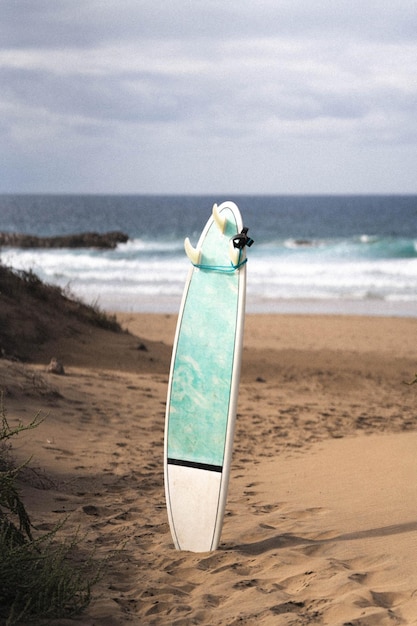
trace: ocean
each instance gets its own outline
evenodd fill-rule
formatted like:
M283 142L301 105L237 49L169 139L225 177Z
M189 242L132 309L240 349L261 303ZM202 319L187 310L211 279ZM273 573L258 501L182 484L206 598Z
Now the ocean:
M248 251L247 312L322 313L417 316L417 196L236 196L54 195L0 195L0 231L49 236L95 231L101 233L114 230L124 231L131 239L113 250L76 249L24 249L4 248L0 249L0 263L17 269L34 271L43 281L59 286L88 303L109 311L174 313L178 311L189 264L183 250L183 240L187 235L195 245L214 204L231 199L240 207L244 223L255 243Z

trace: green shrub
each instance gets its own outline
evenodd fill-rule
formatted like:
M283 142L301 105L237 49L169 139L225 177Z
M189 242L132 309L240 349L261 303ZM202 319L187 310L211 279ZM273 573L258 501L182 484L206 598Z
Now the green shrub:
M26 541L21 544L15 543L6 530L0 533L0 623L8 626L55 618L71 617L80 613L88 606L91 598L91 586L96 580L90 580L90 563L84 565L80 568L71 560L78 542L60 544L55 542L56 529L49 534L35 540Z
M0 407L0 626L34 623L50 618L71 617L83 611L90 602L92 585L97 581L99 573L91 558L83 559L82 564L75 562L76 553L79 548L79 541L76 536L71 542L57 542L58 526L51 532L38 536L20 496L16 481L23 466L17 468L12 465L10 451L10 439L21 431L35 428L41 421L37 415L29 425L20 425L12 430L8 424L2 401Z

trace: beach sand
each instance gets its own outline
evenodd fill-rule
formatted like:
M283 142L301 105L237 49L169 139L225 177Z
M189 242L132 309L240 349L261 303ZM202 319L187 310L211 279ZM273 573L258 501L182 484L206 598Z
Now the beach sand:
M220 547L216 552L200 554L175 551L168 528L163 485L163 446L165 405L170 358L176 320L174 315L118 314L118 319L130 333L116 334L95 330L88 336L68 337L43 346L30 366L0 359L0 371L8 422L29 421L39 410L46 419L36 430L20 434L13 447L18 462L33 457L21 490L32 521L45 531L66 517L60 536L71 537L77 530L86 553L95 548L97 558L109 557L101 581L94 587L92 604L78 620L58 620L53 625L117 626L122 625L284 625L379 626L417 623L417 386L403 384L414 379L417 364L415 350L417 319L305 315L251 315L247 317L237 424L228 500ZM64 361L65 377L46 373L46 366L53 355Z

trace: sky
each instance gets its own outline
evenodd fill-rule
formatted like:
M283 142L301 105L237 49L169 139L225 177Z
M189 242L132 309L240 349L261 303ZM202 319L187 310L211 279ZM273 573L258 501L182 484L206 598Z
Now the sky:
M0 0L0 193L308 194L417 193L417 0L88 0Z

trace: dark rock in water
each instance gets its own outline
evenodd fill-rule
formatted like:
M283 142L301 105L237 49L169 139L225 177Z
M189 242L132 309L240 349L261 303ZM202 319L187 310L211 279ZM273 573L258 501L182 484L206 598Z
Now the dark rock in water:
M0 246L7 247L30 248L97 248L114 249L118 243L125 243L130 239L125 233L118 231L112 231L104 233L87 232L83 233L49 237L43 237L18 233L10 233L0 232Z

